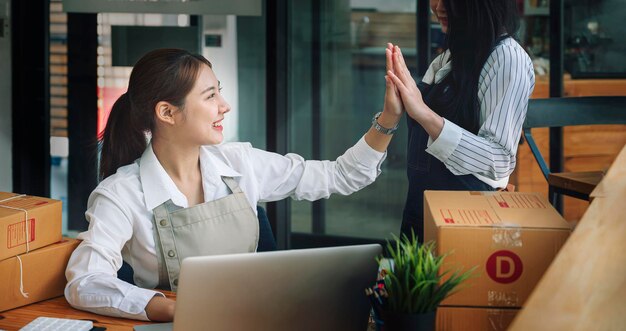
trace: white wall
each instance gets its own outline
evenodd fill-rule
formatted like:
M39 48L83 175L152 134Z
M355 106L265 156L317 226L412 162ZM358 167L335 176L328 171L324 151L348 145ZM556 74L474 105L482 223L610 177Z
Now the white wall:
M222 42L221 47L203 47L203 55L212 63L214 72L223 87L222 94L231 107L231 111L227 113L223 122L224 142L234 141L238 141L238 89L239 85L238 81L237 60L237 41L236 16L232 15L205 15L203 18L204 34L210 34L221 35Z
M4 36L0 36L0 191L12 191L12 116L12 106L11 101L12 95L11 82L12 78L11 61L11 51L10 24L8 20L10 17L10 0L0 0L0 16L3 20L4 28Z

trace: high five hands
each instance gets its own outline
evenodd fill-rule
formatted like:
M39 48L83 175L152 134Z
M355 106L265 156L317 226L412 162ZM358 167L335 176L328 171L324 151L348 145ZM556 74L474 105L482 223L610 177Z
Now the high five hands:
M391 43L387 43L387 47L385 51L386 59L386 76L385 74L386 87L384 109L385 112L389 112L393 114L399 118L402 114L403 110L403 106L402 102L401 97L398 90L392 80L389 74L390 73L394 72L394 63L393 61L394 47Z
M437 139L443 128L444 122L443 118L434 112L424 103L422 95L409 71L399 47L392 44L388 43L385 51L386 55L386 84L385 103L384 110L394 114L401 115L402 109L406 110L407 114L424 128L433 140Z

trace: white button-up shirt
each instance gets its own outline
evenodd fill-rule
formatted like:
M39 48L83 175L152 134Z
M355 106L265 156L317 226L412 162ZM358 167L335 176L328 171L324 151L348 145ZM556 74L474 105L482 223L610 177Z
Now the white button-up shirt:
M77 237L83 240L73 253L66 271L67 283L64 296L73 307L105 315L146 320L145 307L153 296L162 294L153 290L158 284L158 265L153 234L153 209L170 199L175 204L184 208L188 207L187 199L178 189L158 160L150 144L140 159L129 165L120 167L116 173L103 180L89 197L86 217L90 228ZM295 154L281 155L253 148L249 143L230 143L214 146L203 146L200 152L200 163L205 201L213 201L231 193L220 177L224 176L236 178L255 213L257 202L275 201L290 197L299 200L315 200L337 194L347 195L357 191L372 183L380 173L380 166L386 154L373 150L362 138L335 161L308 161ZM122 265L123 259L133 267L136 286L117 279L117 271Z

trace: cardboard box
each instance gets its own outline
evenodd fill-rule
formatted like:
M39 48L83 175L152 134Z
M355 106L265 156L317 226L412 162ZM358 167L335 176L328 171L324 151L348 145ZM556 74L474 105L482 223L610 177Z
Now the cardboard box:
M62 201L32 196L22 196L12 193L0 192L0 261L26 252L27 248L26 241L28 236L28 247L30 251L46 246L59 241L62 239ZM27 210L25 212L19 209ZM27 215L28 221L25 220Z
M540 194L532 193L508 192L430 191L426 191L424 196L425 212L425 241L436 240L438 254L452 253L446 259L442 270L466 269L477 265L476 273L479 277L474 277L465 282L461 290L444 300L441 305L448 306L512 307L521 307L528 297L570 234L571 230L570 226Z
M436 326L436 331L506 331L519 311L519 309L485 308L457 307L441 307L437 309Z
M28 293L27 299L20 293L20 267L18 258L14 257L0 261L0 294L0 312L32 303L56 297L63 295L65 284L66 286L65 270L71 254L81 241L74 239L64 239L59 242L19 256L22 262L22 275L24 292Z

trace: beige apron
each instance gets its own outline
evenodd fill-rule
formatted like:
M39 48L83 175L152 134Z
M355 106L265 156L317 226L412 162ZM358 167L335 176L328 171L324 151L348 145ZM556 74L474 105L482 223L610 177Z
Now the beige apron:
M230 177L221 177L224 182L233 193L225 197L186 208L182 208L175 205L169 200L153 209L153 225L156 251L159 268L159 284L158 288L176 290L182 260L187 257L249 252L255 252L258 243L259 227L257 218L247 199L235 180Z

